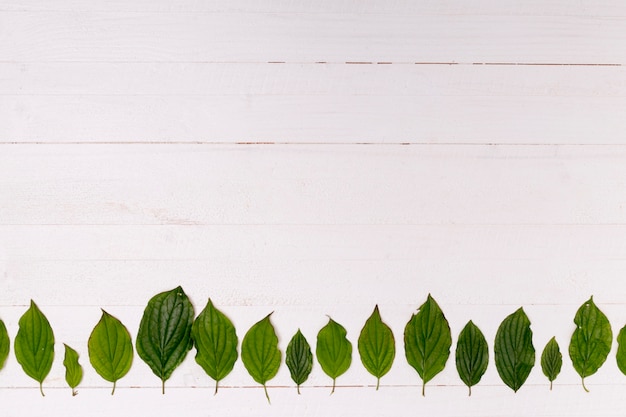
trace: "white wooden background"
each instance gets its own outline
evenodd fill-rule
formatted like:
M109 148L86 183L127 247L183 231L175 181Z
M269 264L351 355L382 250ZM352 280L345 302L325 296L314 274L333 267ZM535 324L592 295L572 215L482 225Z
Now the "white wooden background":
M0 314L14 339L18 320L32 297L49 318L56 334L56 360L41 399L36 383L23 374L12 353L0 375L0 401L4 415L82 415L293 416L370 416L420 414L447 416L622 416L626 410L626 378L615 366L615 346L603 369L586 381L592 392L585 394L566 354L576 309L592 295L618 332L626 319L626 2L603 0L406 0L260 1L256 0L156 1L0 0ZM160 395L159 381L138 358L112 398L109 387L89 365L85 343L103 308L121 319L135 337L144 305L153 294L182 285L200 312L209 296L234 321L240 338L252 324L272 311L282 350L299 326L311 343L329 315L345 326L355 347L352 368L338 380L338 391L330 397L330 381L317 365L298 397L285 365L270 383L271 407L239 361L215 398L211 382L190 354ZM531 320L537 354L554 334L564 354L564 367L551 393L538 365L517 395L500 381L493 362L470 399L457 375L452 356L445 370L428 385L426 398L420 397L420 379L403 357L403 326L430 292L441 303L455 337L470 318L482 328L492 348L496 328L504 317L523 305ZM396 362L378 392L355 352L359 330L377 302L399 343ZM86 376L75 398L64 385L62 341L78 349Z

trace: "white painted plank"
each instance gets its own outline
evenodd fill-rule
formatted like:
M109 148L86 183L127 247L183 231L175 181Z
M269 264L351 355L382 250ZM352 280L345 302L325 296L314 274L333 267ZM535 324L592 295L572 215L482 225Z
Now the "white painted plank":
M566 0L552 0L548 2L537 0L531 0L520 2L513 0L487 0L471 2L459 0L425 1L399 0L390 1L370 0L345 0L308 2L287 0L260 1L256 0L213 0L207 1L183 0L175 2L136 0L131 2L116 0L97 0L86 2L78 0L59 0L52 2L41 0L0 0L0 11L83 11L176 13L185 12L207 13L226 12L249 13L325 13L342 14L346 13L365 14L381 14L390 13L436 15L458 14L489 15L540 15L622 16L626 16L626 7L623 3L607 0L581 0L573 2Z
M484 62L605 64L626 62L626 17L548 16L506 16L423 15L315 14L283 13L259 14L225 13L213 14L179 13L29 12L1 12L0 17L0 55L4 62L94 61L111 62L266 62L270 61L309 62L383 61L388 62L456 62L467 63Z
M0 206L0 223L4 225L56 224L61 225L99 224L120 225L367 225L373 224L426 225L625 224L626 148L622 146L458 146L423 145L419 146L211 145L95 145L71 146L3 145L0 154L0 192L4 197Z

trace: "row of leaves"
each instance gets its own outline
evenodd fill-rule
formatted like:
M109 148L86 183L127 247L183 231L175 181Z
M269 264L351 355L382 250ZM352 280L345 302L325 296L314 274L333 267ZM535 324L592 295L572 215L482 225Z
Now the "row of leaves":
M164 394L165 383L194 346L196 350L195 360L214 381L216 394L220 382L231 372L238 357L238 339L233 323L208 300L206 307L196 318L193 306L181 287L160 293L149 300L140 323L135 346L139 356L161 380ZM422 380L422 395L427 383L443 370L449 357L452 341L449 324L438 304L429 294L427 300L410 319L404 330L404 344L406 360L417 372ZM536 363L529 318L521 307L503 320L496 333L494 351L496 368L503 382L516 392L521 388ZM596 372L605 361L610 351L613 337L609 321L590 298L579 309L574 318L576 326L569 345L569 355L585 389L584 379ZM118 380L126 375L131 367L134 352L130 333L118 319L103 310L101 318L94 328L88 340L89 362L100 376L113 384L112 395ZM54 335L48 320L32 300L30 307L19 320L19 329L14 342L15 356L26 374L37 381L43 396L43 382L51 368L54 356ZM244 336L241 346L241 360L252 378L264 387L266 397L269 401L266 385L278 372L282 359L270 314L252 326ZM389 371L394 361L396 350L393 331L382 321L377 305L361 331L358 341L358 352L363 365L377 380L377 390L381 379ZM329 318L329 322L318 332L315 355L322 369L333 381L332 393L335 389L335 380L349 369L352 358L352 345L343 326ZM459 334L455 355L457 372L469 389L478 383L486 371L489 359L488 344L482 331L470 320ZM285 361L299 392L312 370L313 358L310 345L299 329L287 345ZM552 384L562 369L562 354L554 336L546 345L541 356L542 370ZM83 374L78 353L65 344L66 380L74 396ZM618 368L626 375L626 326L619 331L617 358ZM6 327L0 319L0 370L8 356L10 343Z

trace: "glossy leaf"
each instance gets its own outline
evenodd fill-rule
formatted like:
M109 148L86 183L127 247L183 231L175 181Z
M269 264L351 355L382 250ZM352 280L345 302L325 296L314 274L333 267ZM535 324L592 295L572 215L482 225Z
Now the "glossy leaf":
M470 320L462 330L459 336L455 353L456 367L461 380L468 386L470 397L471 395L471 387L477 384L485 373L488 366L489 355L487 342L481 330Z
M602 365L606 360L611 348L612 342L612 331L607 317L598 308L593 301L593 296L588 301L583 304L578 310L574 318L576 328L572 336L569 347L569 354L575 369L581 377L583 388L588 391L585 385L585 378L595 373Z
M449 325L442 311L434 299L429 294L427 300L411 318L405 328L404 336L405 354L408 362L417 372L422 379L422 395L425 395L425 384L444 369L449 355L452 341Z
M626 325L620 331L617 338L618 348L616 357L619 370L626 375Z
M113 383L112 394L114 394L117 381L127 374L131 367L133 356L133 348L130 334L124 325L116 318L102 310L102 314L101 318L94 328L88 340L88 350L90 362L98 374L106 380Z
M77 352L72 348L66 344L64 344L65 352L63 364L66 370L65 377L66 381L72 390L72 396L78 395L75 389L80 383L82 379L83 375L83 369L79 362L79 356Z
M377 304L373 312L366 322L360 334L358 341L358 349L362 363L369 373L375 376L377 379L376 389L378 390L380 383L380 378L390 371L395 357L395 339L391 328L383 322Z
M160 293L150 299L143 315L138 332L136 343L137 352L140 357L162 381L162 393L165 394L165 381L170 378L171 374L182 362L193 345L193 341L191 337L191 330L194 317L194 308L183 290L180 286L172 290Z
M555 337L553 337L546 345L541 356L541 365L543 373L550 380L550 390L552 390L553 382L557 377L561 370L562 364L562 355Z
M335 392L336 379L348 370L351 364L352 354L352 343L346 338L347 333L344 327L330 318L329 322L318 332L316 348L316 357L322 369L327 375L333 379L331 394Z
M231 372L238 357L237 347L238 341L234 325L223 313L214 307L211 300L209 299L205 308L194 321L192 327L192 338L197 351L195 358L196 361L211 378L215 380L215 393L217 393L219 382Z
M307 380L312 370L313 358L309 343L299 329L289 342L286 351L286 364L290 372L292 380L297 384L297 391L300 395L300 385Z
M267 390L266 383L276 375L279 369L281 361L281 352L278 347L278 338L272 325L270 319L271 313L260 321L256 323L251 327L243 338L241 356L244 366L255 381L263 386L266 397L269 403L270 399Z
M3 321L0 319L0 371L4 366L5 362L9 354L10 348L10 340L8 334L7 329Z
M497 370L504 383L516 392L520 389L528 377L535 363L535 351L532 341L532 331L530 328L530 321L521 307L513 313L505 318L498 328L496 335L494 349L495 362Z
M40 391L42 396L44 395L42 385L51 368L54 357L54 336L53 331L48 320L35 303L31 300L30 307L19 320L19 329L14 342L15 353L17 360L27 375L39 382Z

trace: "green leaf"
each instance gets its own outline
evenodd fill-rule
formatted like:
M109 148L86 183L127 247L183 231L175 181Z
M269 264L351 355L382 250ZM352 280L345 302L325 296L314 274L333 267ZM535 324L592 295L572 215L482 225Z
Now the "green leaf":
M76 350L75 350L66 344L64 344L65 350L65 354L63 364L66 370L65 377L66 381L72 390L72 396L78 395L75 389L80 383L82 379L83 375L83 371L82 367L79 363L79 356Z
M578 310L574 318L576 328L572 336L569 347L569 354L575 369L581 377L583 388L588 391L585 385L585 377L592 375L600 368L605 361L610 351L612 343L612 331L608 319L598 308L593 301L593 296L588 301L583 304Z
M19 329L14 342L15 353L17 360L27 375L39 382L40 392L44 396L42 385L51 368L54 357L54 335L52 329L48 320L35 303L31 299L30 307L19 320Z
M263 385L264 390L266 397L269 403L270 399L267 390L266 383L276 375L280 366L281 360L281 353L278 347L278 338L272 325L270 319L271 313L263 319L253 325L244 336L242 343L241 357L244 365L248 372L256 382Z
M237 347L238 341L234 325L223 313L214 307L210 298L205 308L194 321L192 327L192 336L197 352L195 358L196 362L200 365L209 376L215 380L215 393L217 393L218 387L218 383L231 372L238 357Z
M449 325L442 311L434 299L429 294L427 300L411 318L405 328L404 336L405 352L408 363L417 371L422 380L422 395L425 395L425 384L443 370L449 356L452 341Z
M455 353L456 367L461 380L468 386L470 397L471 395L471 387L477 384L485 373L488 366L488 361L489 355L487 342L481 330L470 320L462 330L459 336Z
M4 366L5 362L9 354L10 348L10 340L8 334L7 329L3 321L0 319L0 371Z
M626 325L620 331L617 338L618 345L617 354L617 361L618 367L622 373L626 374Z
M112 394L114 394L117 381L127 374L131 367L133 356L133 348L130 334L124 325L116 318L102 310L102 314L101 318L94 328L88 340L88 351L90 362L98 374L106 380L113 383Z
M307 380L312 370L313 358L309 343L299 329L289 342L286 351L286 364L290 372L292 380L297 384L297 391L300 395L300 385Z
M180 286L172 290L160 293L150 299L143 315L138 332L136 343L137 352L140 357L162 381L162 393L165 394L165 381L170 378L171 374L182 362L193 345L193 341L191 337L191 330L194 317L194 308L183 290Z
M380 382L380 378L390 371L395 357L395 340L391 328L382 321L377 304L373 312L366 322L361 331L358 341L358 349L362 363L368 372L377 378L376 390L378 390Z
M498 328L496 335L494 349L495 362L497 370L504 383L516 392L519 390L526 380L530 373L535 361L535 351L532 341L532 331L530 328L530 322L522 307L513 313L505 318Z
M562 355L555 337L553 337L546 345L541 356L541 365L543 373L550 380L550 390L552 390L553 382L557 377L561 370L562 364Z
M333 379L331 394L334 393L337 378L348 370L351 364L352 352L352 344L346 337L347 333L345 328L330 318L329 321L319 332L317 336L316 355L318 361L326 374Z

